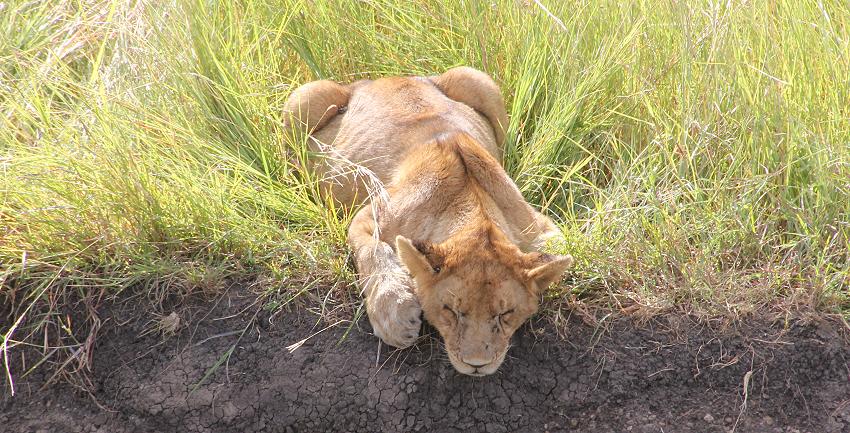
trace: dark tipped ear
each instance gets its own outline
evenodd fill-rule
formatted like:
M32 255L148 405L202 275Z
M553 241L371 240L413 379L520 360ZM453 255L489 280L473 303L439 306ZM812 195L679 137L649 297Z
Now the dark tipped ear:
M571 267L574 261L571 255L562 256L558 255L546 255L544 259L544 263L537 266L528 271L528 276L535 284L539 291L545 290L550 284L560 279L564 272Z
M435 270L429 262L423 251L421 251L408 239L400 235L396 237L396 248L401 264L405 266L414 279L436 274Z

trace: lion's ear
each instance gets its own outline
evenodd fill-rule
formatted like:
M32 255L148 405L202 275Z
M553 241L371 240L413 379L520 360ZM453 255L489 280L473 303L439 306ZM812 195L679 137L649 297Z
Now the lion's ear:
M438 272L431 264L423 251L416 247L412 241L400 235L396 237L396 247L401 264L405 267L414 279L432 275Z
M535 284L538 291L543 291L552 283L560 279L564 272L571 267L574 261L572 255L567 255L563 256L557 255L550 256L546 254L545 263L537 266L528 271L527 275Z

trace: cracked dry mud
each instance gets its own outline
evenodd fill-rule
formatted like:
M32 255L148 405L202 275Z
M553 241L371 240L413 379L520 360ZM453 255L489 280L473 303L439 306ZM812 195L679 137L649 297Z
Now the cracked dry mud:
M18 395L0 400L0 432L313 432L396 431L447 432L565 431L598 432L850 432L850 348L842 325L819 320L785 326L746 321L720 331L680 316L667 316L640 323L622 317L599 329L572 319L564 340L540 320L522 328L514 338L508 360L496 375L480 378L461 376L451 368L432 329L413 349L397 351L380 350L364 318L342 339L347 327L342 324L315 335L291 353L285 348L325 327L301 309L272 316L248 307L251 297L232 291L210 312L211 302L192 301L194 305L175 308L184 322L191 323L167 340L156 334L142 335L150 315L129 312L125 304L105 308L100 317L107 324L101 331L90 377L93 387L91 395L61 383L39 391L48 373L44 370L17 382ZM235 343L233 355L201 383L203 377ZM131 321L119 328L108 323Z

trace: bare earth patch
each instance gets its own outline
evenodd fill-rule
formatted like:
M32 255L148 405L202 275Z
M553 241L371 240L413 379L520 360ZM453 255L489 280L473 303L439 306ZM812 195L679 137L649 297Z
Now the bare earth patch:
M0 408L0 430L12 432L38 431L63 432L264 432L437 431L446 432L569 431L592 432L850 432L850 345L843 325L822 320L796 321L785 327L762 320L745 321L722 330L679 316L660 317L644 323L622 318L596 329L574 319L565 341L541 321L524 326L516 335L508 359L497 374L479 379L457 374L447 361L433 329L412 349L401 351L380 350L365 318L342 339L347 327L341 325L317 334L291 352L286 348L326 327L301 308L271 317L250 304L254 298L233 289L210 311L211 302L195 301L173 308L181 323L173 335L162 330L151 332L150 314L130 311L126 305L107 307L101 317L104 323L130 321L121 327L103 326L91 372L92 394L63 383L40 389L48 375L47 368L17 382L18 395L11 397L6 386ZM231 357L223 357L236 344Z

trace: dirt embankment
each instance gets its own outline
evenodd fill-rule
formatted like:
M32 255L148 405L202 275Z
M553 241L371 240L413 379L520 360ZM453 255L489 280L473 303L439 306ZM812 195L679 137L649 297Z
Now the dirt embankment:
M16 382L19 394L11 399L7 393L0 403L0 432L313 432L396 431L441 432L573 431L588 432L850 432L850 349L841 326L820 321L782 327L759 322L721 331L680 317L663 317L639 325L625 318L595 329L575 320L565 341L539 321L519 330L504 366L493 377L473 378L457 374L445 358L437 338L425 336L412 350L390 351L369 334L368 321L362 320L343 340L344 325L316 334L290 353L287 347L319 331L315 317L303 312L282 313L272 319L252 307L240 313L249 301L233 291L211 312L201 303L176 309L183 323L191 323L163 342L161 333L142 334L150 327L147 316L134 317L123 306L110 307L102 318L129 323L120 327L103 327L90 377L94 388L91 395L62 384L39 390L44 372Z

